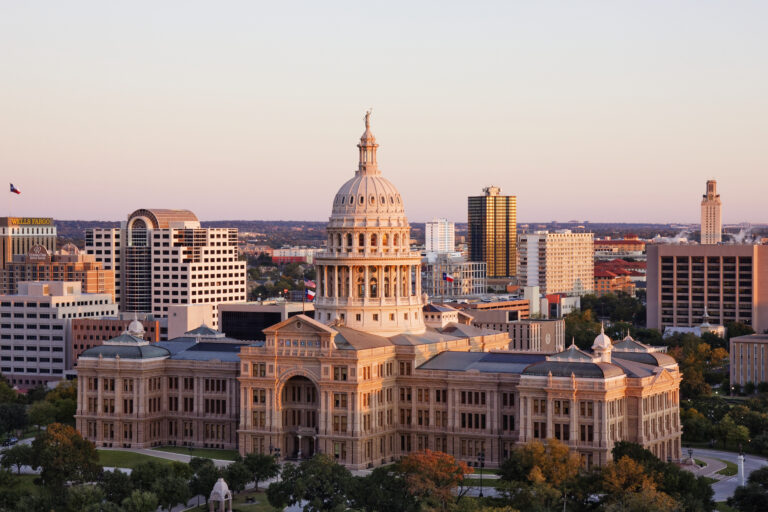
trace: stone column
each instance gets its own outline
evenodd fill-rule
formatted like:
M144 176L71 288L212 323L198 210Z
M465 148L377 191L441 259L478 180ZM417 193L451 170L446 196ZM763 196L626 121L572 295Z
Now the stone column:
M369 269L368 265L365 265L364 270L364 280L363 293L361 297L359 298L365 299L370 297L369 288L369 279L370 281Z
M353 284L354 273L353 271L355 267L351 265L347 267L348 277L348 299L352 299L354 297L353 292L354 282Z
M546 400L546 438L550 438L554 437L553 414L553 401L548 393L547 395Z

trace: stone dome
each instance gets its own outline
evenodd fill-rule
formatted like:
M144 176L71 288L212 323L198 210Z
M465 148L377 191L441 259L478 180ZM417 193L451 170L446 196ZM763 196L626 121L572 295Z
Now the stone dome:
M357 172L355 176L341 186L335 197L332 210L332 214L405 214L400 193L390 181L379 175L365 175Z
M217 482L215 483L210 495L209 500L218 502L231 500L232 496L231 492L227 484L223 478L218 478Z
M606 335L604 331L604 327L602 325L600 334L596 337L592 346L592 350L599 349L611 349L613 344L611 338Z
M138 319L136 315L134 315L134 318L127 327L126 332L131 335L138 338L143 338L145 331L143 324Z

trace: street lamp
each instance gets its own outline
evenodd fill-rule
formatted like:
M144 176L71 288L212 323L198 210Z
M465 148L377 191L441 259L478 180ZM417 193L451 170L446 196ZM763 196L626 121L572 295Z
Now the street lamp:
M483 494L483 471L485 458L485 454L482 450L478 455L478 461L480 469L480 489L479 496L481 499L484 495Z
M693 448L691 447L688 448L689 459L691 462L692 465L693 463Z

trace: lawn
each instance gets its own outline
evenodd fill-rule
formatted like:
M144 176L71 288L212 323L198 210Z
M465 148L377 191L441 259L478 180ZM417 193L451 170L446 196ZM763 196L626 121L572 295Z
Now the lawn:
M694 459L695 464L700 467L705 467L707 464L702 461L698 459Z
M489 487L498 488L503 486L506 482L499 479L482 479L482 487ZM465 478L464 483L465 487L480 487L481 482L479 478Z
M99 465L110 467L129 468L133 469L137 465L144 462L151 461L167 463L171 463L172 461L165 459L127 451L103 450L98 450L99 458Z
M234 461L238 455L238 451L232 450L197 448L172 446L164 446L154 448L152 450L168 452L196 457L208 458L212 459Z
M736 464L725 460L717 459L726 464L726 468L720 470L716 473L726 476L735 476L738 472L738 468Z
M245 491L234 496L233 503L233 512L278 512L279 509L277 509L269 505L266 495L264 492L257 493L253 491ZM205 512L209 510L208 506L203 505L191 510ZM246 503L246 499L253 498L254 502L252 503Z

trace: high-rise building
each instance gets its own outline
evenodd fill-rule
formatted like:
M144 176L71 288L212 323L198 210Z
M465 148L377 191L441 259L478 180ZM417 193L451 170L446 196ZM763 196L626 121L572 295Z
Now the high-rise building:
M14 386L31 387L50 381L62 380L66 371L73 368L72 340L72 322L79 318L93 318L113 316L117 315L117 307L110 294L83 294L81 282L52 281L19 282L17 294L0 297L0 371Z
M574 233L569 230L562 230L557 232L541 231L521 235L519 239L518 268L518 278L521 286L539 286L542 294L554 294L581 295L592 293L594 289L594 254L592 233Z
M719 244L722 240L722 227L721 204L720 196L717 192L717 184L716 180L708 180L706 184L706 194L704 194L701 204L701 244Z
M488 278L498 278L515 276L517 271L517 247L516 196L502 196L500 187L491 186L482 190L486 193L482 196L469 196L468 201L468 237L469 259L473 261L486 261Z
M85 249L107 268L115 271L121 311L147 313L163 318L168 316L168 306L176 304L215 304L246 301L246 262L238 260L237 241L237 228L202 228L196 216L189 210L139 209L132 213L122 227L109 229L95 228L86 230Z
M455 224L443 218L441 218L425 223L425 251L428 253L450 253L455 251Z
M8 262L13 261L14 256L22 256L27 254L34 245L41 245L51 252L56 251L56 228L51 218L31 218L9 217L0 217L0 269L4 269Z
M706 311L711 324L725 325L736 321L748 324L757 332L768 330L768 246L756 245L710 245L666 244L668 245L648 245L647 278L647 327L663 330L669 327L694 327L702 324Z
M115 279L113 270L104 270L101 263L96 262L95 257L81 252L72 244L67 244L58 251L52 253L42 245L33 245L25 255L15 255L12 261L7 263L5 269L0 269L0 294L12 294L17 293L17 286L20 281L81 281L83 293L109 293L115 301Z

